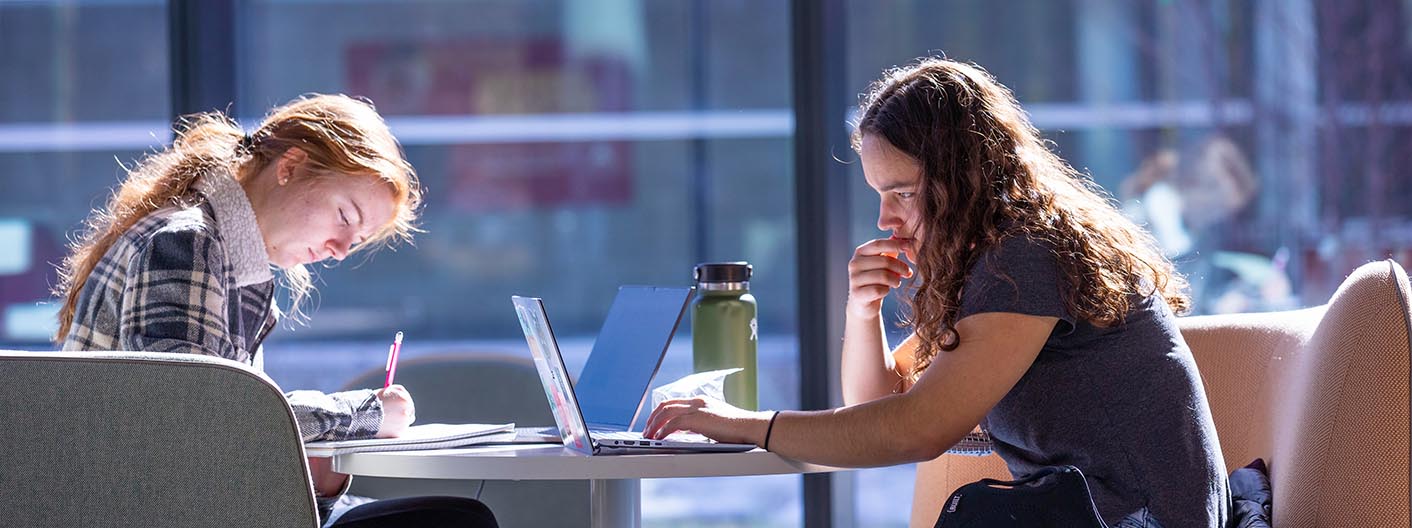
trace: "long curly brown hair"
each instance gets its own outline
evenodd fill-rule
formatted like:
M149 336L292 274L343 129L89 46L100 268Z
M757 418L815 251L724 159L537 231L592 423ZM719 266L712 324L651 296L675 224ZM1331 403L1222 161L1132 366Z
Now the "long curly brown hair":
M920 337L911 376L919 376L939 351L955 350L963 337L955 329L965 275L987 250L1010 236L1026 236L1053 249L1064 279L1064 302L1075 317L1104 328L1123 322L1136 296L1160 295L1175 313L1188 310L1187 283L1157 248L1151 236L1119 212L1110 195L1051 151L1010 91L977 65L930 57L890 69L863 94L852 143L860 153L863 135L881 138L919 163L923 174L918 199L921 229L915 273L903 302L911 312L906 322Z

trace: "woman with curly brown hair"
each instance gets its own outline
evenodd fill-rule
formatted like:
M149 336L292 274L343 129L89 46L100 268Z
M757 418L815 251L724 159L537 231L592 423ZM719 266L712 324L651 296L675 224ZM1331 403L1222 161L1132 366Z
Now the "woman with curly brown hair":
M851 259L842 364L844 408L807 412L748 412L708 399L665 401L651 415L644 434L659 438L676 431L691 430L721 441L753 443L796 460L835 466L866 467L925 461L939 456L979 425L1017 478L1047 466L1074 465L1084 472L1101 517L1114 526L1223 527L1229 510L1224 467L1209 407L1192 356L1175 325L1175 314L1186 309L1185 283L1143 230L1121 215L1103 191L1049 150L1010 92L978 66L930 57L888 72L863 97L853 141L868 183L881 197L878 227L892 235L859 245ZM884 340L881 301L891 290L906 287L913 334L901 346L913 350L911 361L895 361Z

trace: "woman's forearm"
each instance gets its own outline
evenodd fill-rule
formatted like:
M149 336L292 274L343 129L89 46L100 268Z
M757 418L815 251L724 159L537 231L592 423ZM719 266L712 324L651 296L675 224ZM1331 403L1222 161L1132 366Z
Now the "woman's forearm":
M768 450L805 462L844 467L867 467L929 460L943 453L973 429L1030 369L1057 323L1058 318L1006 313L974 314L957 322L956 329L968 338L953 350L934 356L931 365L905 393L887 395L867 402L828 411L779 413L769 434Z
M789 411L779 413L769 433L768 450L796 460L835 467L873 467L917 462L933 459L961 439L972 428L959 420L949 420L943 416L932 417L908 395L896 394L858 405L823 411Z
M850 313L846 321L840 369L842 394L845 405L853 405L883 397L894 392L900 380L894 369L886 344L881 316L867 317L856 317Z

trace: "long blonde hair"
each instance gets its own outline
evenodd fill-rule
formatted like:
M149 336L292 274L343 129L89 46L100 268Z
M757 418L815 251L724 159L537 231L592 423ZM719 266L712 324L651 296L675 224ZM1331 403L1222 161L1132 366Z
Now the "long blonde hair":
M1025 236L1053 247L1064 280L1063 296L1070 313L1097 326L1121 324L1131 309L1130 295L1160 295L1175 313L1189 307L1185 280L1157 249L1153 238L1118 211L1106 192L1051 151L1010 92L979 66L937 58L923 58L908 66L890 69L863 94L852 146L859 151L863 134L880 137L921 164L923 184L919 190L920 220L924 231L911 298L904 301L913 310L909 322L919 338L911 374L916 377L939 351L954 350L962 338L955 329L965 274L987 250L1010 236Z
M63 298L55 341L61 343L71 328L80 291L93 269L113 244L138 221L160 208L171 206L189 206L197 202L193 184L202 176L227 173L242 182L255 175L293 146L305 151L312 175L376 176L391 186L397 206L393 219L353 249L359 251L412 240L422 196L415 170L406 160L401 148L371 103L342 95L309 94L271 110L258 128L247 137L235 121L218 111L182 117L172 147L148 155L127 171L127 177L102 208L94 210L60 268L54 295ZM302 264L282 269L282 278L294 301L287 312L298 319L302 302L314 289L310 273Z

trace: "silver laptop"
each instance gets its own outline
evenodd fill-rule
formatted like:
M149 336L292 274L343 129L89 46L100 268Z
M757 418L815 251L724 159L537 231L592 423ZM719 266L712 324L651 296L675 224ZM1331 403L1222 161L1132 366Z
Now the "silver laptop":
M690 292L689 288L624 287L615 301L578 383L578 393L570 378L541 299L517 296L511 297L565 447L583 455L660 451L738 452L754 449L755 445L717 443L701 435L679 433L662 440L647 439L630 430L681 316ZM595 410L586 415L584 408ZM581 407L580 401L591 402Z

